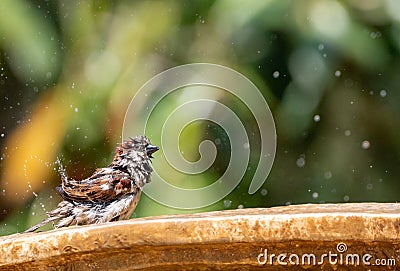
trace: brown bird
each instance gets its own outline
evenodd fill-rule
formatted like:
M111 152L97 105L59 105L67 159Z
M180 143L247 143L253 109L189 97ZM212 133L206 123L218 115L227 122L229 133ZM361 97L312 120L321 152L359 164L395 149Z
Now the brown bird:
M80 181L68 178L64 169L60 166L60 173L62 181L62 185L56 188L63 199L54 210L47 212L48 218L24 232L32 232L52 221L59 220L55 228L65 227L75 225L80 225L95 224L113 221L128 219L134 211L140 198L143 186L150 181L150 177L153 170L150 165L152 154L157 151L159 147L152 145L149 140L144 136L137 136L123 142L116 147L113 162L107 167L97 169L91 177Z

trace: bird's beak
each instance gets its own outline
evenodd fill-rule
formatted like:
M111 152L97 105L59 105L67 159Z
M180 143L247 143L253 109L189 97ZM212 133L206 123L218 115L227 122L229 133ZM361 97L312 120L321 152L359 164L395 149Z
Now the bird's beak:
M160 147L153 145L149 144L149 146L148 144L146 148L146 152L148 156L148 157L153 158L152 154L160 149L158 148Z

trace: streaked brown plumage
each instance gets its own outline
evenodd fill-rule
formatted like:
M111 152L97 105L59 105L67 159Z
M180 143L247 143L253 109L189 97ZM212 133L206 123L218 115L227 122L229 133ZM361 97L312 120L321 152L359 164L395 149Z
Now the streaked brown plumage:
M56 189L60 194L63 199L54 210L47 213L48 218L24 232L30 232L34 231L48 223L58 219L59 221L55 228L77 225L97 224L112 221L124 220L129 218L135 209L140 197L143 186L150 181L150 177L152 170L150 165L152 154L160 148L151 144L145 136L138 136L125 141L116 147L115 154L113 161L108 167L97 169L91 177L80 181L72 179L68 179L64 169L60 169L62 184Z

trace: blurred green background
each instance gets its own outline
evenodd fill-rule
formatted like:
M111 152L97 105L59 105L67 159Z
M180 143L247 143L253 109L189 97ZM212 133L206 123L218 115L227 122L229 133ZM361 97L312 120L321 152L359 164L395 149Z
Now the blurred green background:
M0 173L0 234L4 235L23 230L42 219L61 200L54 189L60 182L53 163L59 156L71 177L81 179L90 175L96 167L105 166L111 161L115 145L120 142L125 112L132 98L144 83L158 73L174 66L196 62L208 62L224 65L240 72L254 82L269 103L276 122L278 143L275 162L267 181L257 193L249 195L247 190L257 163L257 148L259 137L253 135L249 169L240 185L226 198L208 207L196 210L178 210L162 206L144 196L135 212L135 217L165 214L308 203L377 201L394 202L400 198L400 122L397 118L400 112L400 0L359 0L337 1L324 0L214 1L71 1L1 0L0 5L0 144L1 150ZM204 139L222 139L214 166L199 177L205 185L221 176L229 160L229 141L220 127L201 121L190 126L182 134L180 146L188 160L198 160L198 143ZM230 95L220 95L219 100L246 119L247 129L258 131L247 109ZM180 97L172 97L159 106L178 102ZM157 152L154 161L157 166Z

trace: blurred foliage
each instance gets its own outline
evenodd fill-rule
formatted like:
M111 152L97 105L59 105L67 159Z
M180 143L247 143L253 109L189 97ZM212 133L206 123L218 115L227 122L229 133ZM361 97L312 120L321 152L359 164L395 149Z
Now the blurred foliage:
M115 144L120 141L125 112L136 91L151 77L168 68L192 62L209 62L228 66L242 73L254 82L268 101L275 118L278 140L277 156L269 179L255 195L247 194L248 186L257 163L257 153L252 151L249 169L240 185L222 201L200 210L178 210L164 207L144 196L135 213L138 217L161 214L305 203L379 201L398 201L400 193L400 126L395 116L400 113L400 2L395 0L354 0L344 1L322 0L290 0L248 1L227 0L215 1L79 1L2 0L0 4L0 103L2 112L0 120L1 172L0 186L1 234L7 234L25 229L45 216L44 212L54 207L60 200L53 188L60 183L53 162L60 156L71 178L85 178L97 167L104 166L110 161ZM182 133L180 146L189 162L198 159L198 143L205 139L222 139L215 164L201 177L206 185L221 175L227 164L230 145L223 130L211 123L195 123ZM248 131L257 130L248 110L233 97L221 95L218 99L240 115L250 127ZM172 99L165 103L165 112L180 99ZM164 162L154 160L155 166L168 167ZM260 143L256 135L250 144L256 146Z

